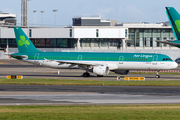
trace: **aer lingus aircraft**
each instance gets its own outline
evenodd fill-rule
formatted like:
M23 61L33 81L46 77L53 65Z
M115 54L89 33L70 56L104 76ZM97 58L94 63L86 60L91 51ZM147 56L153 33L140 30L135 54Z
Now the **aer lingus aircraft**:
M156 77L159 78L158 72L159 70L163 70L172 69L177 67L177 63L172 60L169 56L161 54L151 53L106 53L84 52L44 52L40 51L37 49L35 47L20 27L16 27L14 28L16 39L17 45L19 53L15 53L10 55L11 57L38 65L47 67L63 69L61 68L77 68L86 70L86 71L83 75L84 77L88 77L90 76L89 72L91 72L95 74L100 77L101 76L108 75L110 70L118 74L128 74L130 69L131 70L157 70Z
M168 40L162 41L158 40L155 42L163 43L178 47L179 49L180 47L180 14L172 7L166 7L166 13L172 28L173 32L175 36L176 40Z

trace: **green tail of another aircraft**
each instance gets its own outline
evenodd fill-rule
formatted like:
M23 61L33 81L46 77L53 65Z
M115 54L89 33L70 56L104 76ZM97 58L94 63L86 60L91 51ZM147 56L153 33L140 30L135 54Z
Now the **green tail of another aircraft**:
M14 27L14 30L16 38L17 45L19 53L35 52L41 52L37 49L36 48L24 32L20 27Z
M171 25L174 35L176 39L177 40L162 40L164 41L160 40L156 40L156 42L161 43L167 44L180 48L180 14L172 7L166 7L166 10L167 16Z
M172 7L166 7L167 12L166 10L166 12L169 19L169 21L171 25L173 31L176 39L179 40L180 40L180 14Z

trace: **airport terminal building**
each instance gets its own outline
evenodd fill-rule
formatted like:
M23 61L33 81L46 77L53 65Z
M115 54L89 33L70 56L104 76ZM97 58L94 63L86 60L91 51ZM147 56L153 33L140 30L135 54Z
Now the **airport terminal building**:
M106 51L133 52L154 52L170 54L166 51L172 50L176 51L179 49L165 44L157 43L156 40L164 40L175 39L173 32L169 23L168 22L162 23L153 24L145 23L125 23L117 24L117 20L101 20L101 17L81 17L73 18L73 25L69 27L58 28L56 27L36 27L32 26L26 27L22 27L24 31L30 39L35 46L41 50L46 51L61 51L65 50L92 51L98 51L102 52ZM0 50L3 51L13 52L17 52L17 49L15 37L13 29L14 26L4 25L0 25Z

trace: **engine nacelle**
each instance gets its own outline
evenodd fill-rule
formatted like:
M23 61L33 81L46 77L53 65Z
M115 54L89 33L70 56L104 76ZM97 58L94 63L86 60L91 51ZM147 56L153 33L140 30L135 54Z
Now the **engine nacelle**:
M117 73L115 74L125 75L129 74L129 70L113 70L113 72Z
M109 67L107 66L102 66L104 65L100 66L95 66L93 69L93 73L97 74L98 75L103 75L101 76L105 75L108 75L109 73Z

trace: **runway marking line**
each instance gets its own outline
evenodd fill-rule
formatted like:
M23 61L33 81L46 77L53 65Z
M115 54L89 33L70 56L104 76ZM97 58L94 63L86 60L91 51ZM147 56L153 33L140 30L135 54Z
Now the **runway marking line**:
M50 72L40 72L43 73L57 73L57 71L52 71Z

